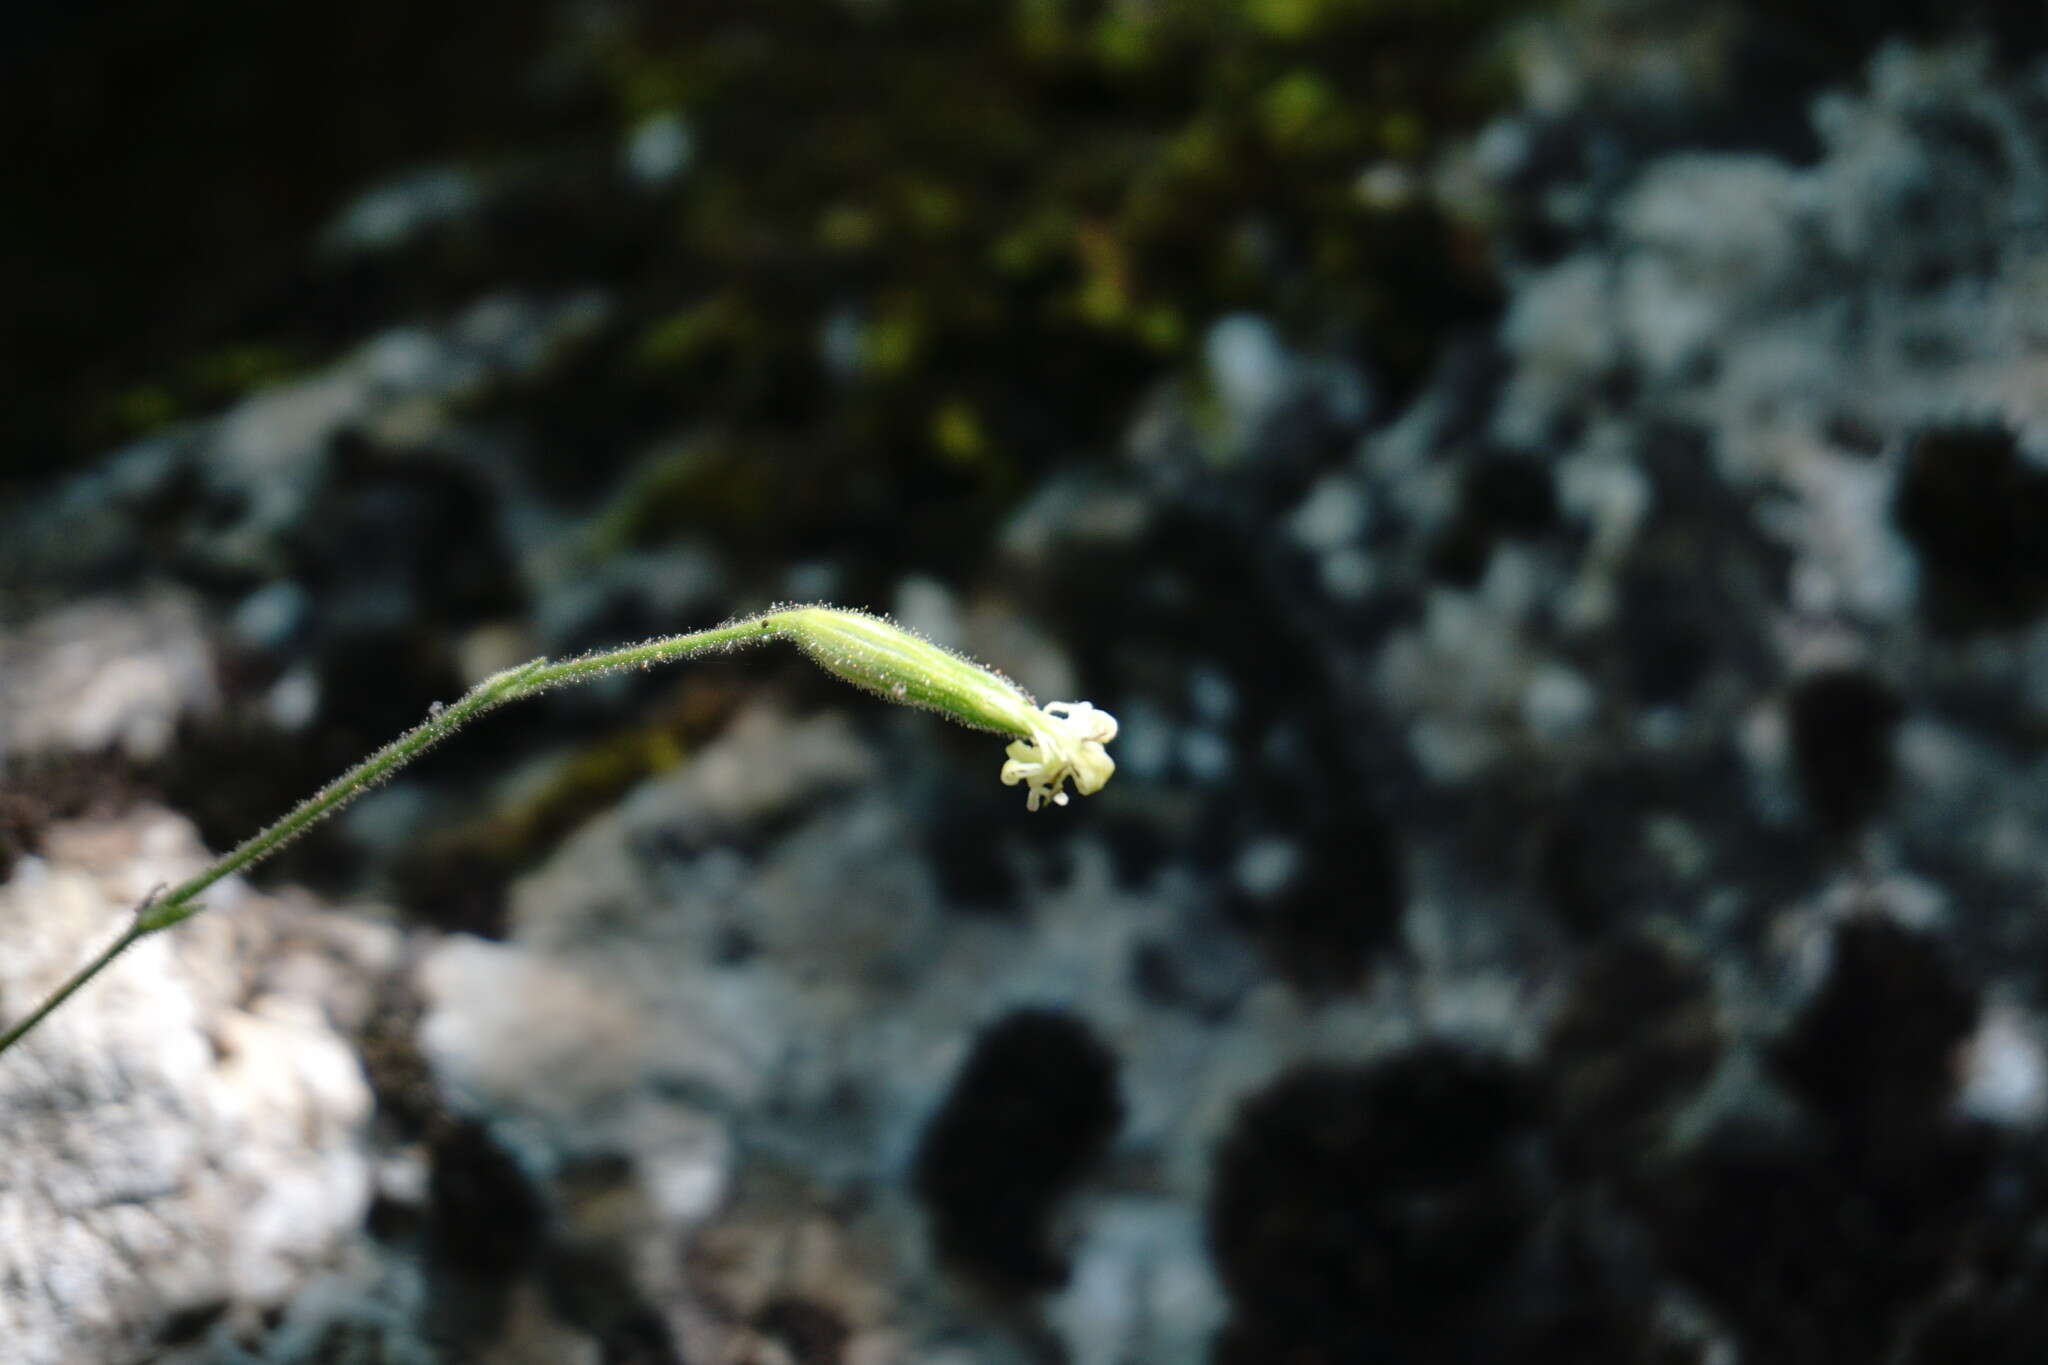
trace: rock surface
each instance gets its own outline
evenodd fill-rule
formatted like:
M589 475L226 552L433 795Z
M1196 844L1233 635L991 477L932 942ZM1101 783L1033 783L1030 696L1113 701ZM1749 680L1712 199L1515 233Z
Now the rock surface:
M9 1135L0 1166L0 1333L22 1365L149 1359L224 1322L246 1332L340 1258L358 1235L375 1183L369 1128L373 1097L352 1039L375 1006L378 980L396 967L397 938L384 927L229 885L214 896L214 909L179 933L146 939L10 1055L0 1086L0 1124ZM58 983L91 947L119 931L130 908L152 889L196 871L202 857L187 823L144 807L117 820L59 825L47 831L43 855L22 859L0 892L0 998L11 1018Z
M897 220L848 201L767 234L719 125L647 108L595 159L409 173L357 194L319 247L350 280L503 270L428 317L383 316L316 367L162 431L1 515L0 804L0 1010L14 1014L146 895L494 667L706 622L783 596L858 598L1000 665L1048 699L1085 695L1123 720L1103 794L1033 818L994 779L1001 743L854 695L769 654L612 679L489 718L277 862L249 886L131 956L0 1068L0 1330L34 1361L628 1361L659 1365L1450 1361L2032 1361L2048 1351L2048 1039L2037 963L2048 959L2048 330L2048 69L2024 49L1902 41L1775 86L1828 25L1793 5L1762 30L1662 6L1608 5L1516 30L1517 101L1417 156L1343 161L1345 205L1253 215L1178 321L1145 296L1145 204L1179 206L1228 128L1175 144L1190 185L1137 182L1129 236L1075 227L1079 291L1020 324L1034 354L1001 388L944 287L890 277L788 327L815 280L793 267L655 315L635 281L674 212L694 248L859 254ZM1443 250L1481 254L1499 306L1367 341L1421 204ZM949 201L944 179L900 189L924 260L950 261L982 206ZM1314 138L1320 65L1264 90L1261 136ZM990 247L1022 305L1043 247L1028 232ZM656 93L695 72L623 46L605 49ZM573 244L574 270L525 271L536 222ZM1056 350L1077 319L1157 351ZM1281 49L1319 6L1248 8ZM1146 32L1091 37L1144 71ZM1076 411L1110 453L1064 452Z

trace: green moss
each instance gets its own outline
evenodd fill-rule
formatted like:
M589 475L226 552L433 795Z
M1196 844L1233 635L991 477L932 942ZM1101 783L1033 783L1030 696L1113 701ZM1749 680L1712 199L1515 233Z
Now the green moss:
M108 428L124 436L145 435L177 419L182 414L178 400L165 385L152 383L133 386L106 400L99 421Z
M746 300L726 292L666 314L648 323L641 331L635 350L636 358L643 366L654 369L672 369L691 363L714 351L744 348L749 343L752 318Z
M1325 145L1339 145L1355 140L1356 135L1347 126L1343 105L1335 89L1317 71L1299 67L1282 75L1267 88L1260 101L1261 122L1271 144L1278 149L1305 153Z
M222 399L230 399L288 378L301 367L302 362L283 347L263 342L243 342L222 347L197 355L188 366L189 382L203 394Z
M1111 449L1140 395L1175 367L1198 368L1200 338L1218 316L1252 308L1307 345L1359 352L1394 398L1425 369L1440 337L1483 316L1493 297L1484 243L1425 206L1396 215L1364 208L1353 191L1361 171L1388 157L1418 163L1496 108L1499 21L1548 0L1185 0L1166 5L1106 0L903 0L877 7L823 0L763 0L745 7L636 5L574 55L594 83L574 156L506 159L487 214L316 284L315 305L271 315L448 317L495 289L599 289L618 306L605 328L568 362L474 399L464 412L520 431L548 494L596 509L593 552L709 534L742 566L877 546L934 570L982 552L989 528L1044 463ZM290 371L283 351L218 344L125 401L123 432L202 411ZM686 123L693 155L671 183L628 182L609 153L657 112ZM698 434L691 452L647 455L681 428ZM255 327L309 358L325 344Z
M931 422L931 440L943 456L957 464L973 465L988 455L988 440L980 417L973 403L955 396L944 401L933 412Z
M217 411L252 392L289 378L304 366L300 358L281 346L258 342L242 342L202 352L156 377L101 397L92 424L116 439L145 435L175 421Z
M584 557L590 562L670 539L677 529L713 524L743 530L761 523L776 501L773 470L768 462L751 458L745 447L708 437L651 453L625 480L620 490L592 520L584 535Z
M767 425L807 451L807 474L832 479L835 459L913 476L925 460L995 478L1017 461L1106 442L1163 357L1186 359L1209 320L1251 306L1302 335L1355 337L1398 387L1418 375L1437 338L1490 305L1483 253L1425 207L1416 230L1386 230L1350 193L1359 171L1381 158L1424 159L1443 137L1476 127L1501 93L1489 73L1501 21L1545 0L1186 0L1169 6L1066 0L967 5L921 0L859 9L819 0L764 0L741 13L717 7L655 7L618 37L606 61L622 126L655 107L682 110L701 154L671 208L679 261L713 290L651 312L635 356L671 384L675 405L744 427ZM835 314L857 317L858 372L842 387L820 373L819 330Z

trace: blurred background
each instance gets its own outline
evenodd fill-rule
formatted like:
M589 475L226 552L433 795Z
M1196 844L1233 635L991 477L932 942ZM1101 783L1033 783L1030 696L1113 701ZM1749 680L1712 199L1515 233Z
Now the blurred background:
M1036 815L997 781L1002 742L853 694L786 650L707 660L554 694L483 721L121 962L0 1066L0 1333L10 1362L740 1365L2038 1362L2048 1338L2048 4L1653 0L452 0L335 6L103 0L14 7L0 25L0 1019L18 1017L158 885L177 881L491 670L806 600L869 608L1123 722L1104 792Z

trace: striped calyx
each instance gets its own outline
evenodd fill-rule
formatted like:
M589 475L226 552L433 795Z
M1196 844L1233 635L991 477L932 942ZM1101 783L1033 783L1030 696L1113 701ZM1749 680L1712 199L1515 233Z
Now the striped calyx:
M1012 736L1001 775L1005 785L1027 784L1027 806L1034 812L1044 804L1066 805L1065 783L1071 778L1080 794L1093 794L1107 782L1115 767L1104 747L1118 732L1115 718L1086 702L1055 702L1039 708L1028 694L1007 678L878 617L837 608L808 605L771 612L761 622L796 645L827 671L886 700L933 710L967 726Z

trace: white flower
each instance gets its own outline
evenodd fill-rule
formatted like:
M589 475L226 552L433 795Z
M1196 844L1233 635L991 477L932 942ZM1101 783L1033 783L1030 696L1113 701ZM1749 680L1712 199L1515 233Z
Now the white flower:
M1118 726L1115 717L1085 701L1048 703L1032 716L1031 735L1007 746L1008 761L1002 766L1001 779L1005 785L1028 784L1028 809L1035 811L1045 802L1063 806L1069 802L1063 784L1071 777L1079 794L1092 795L1106 785L1116 766L1103 747L1117 736Z
M1084 796L1100 790L1116 769L1104 746L1119 732L1115 718L1085 701L1050 703L1041 708L1022 689L1001 674L936 645L886 619L815 604L777 609L722 629L723 638L744 643L780 637L793 642L829 673L893 702L930 709L971 727L993 731L1011 738L1001 776L1005 785L1028 784L1028 809L1068 804L1067 780Z

